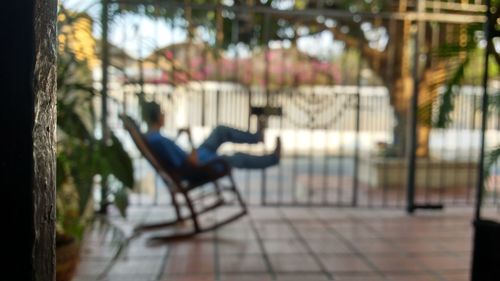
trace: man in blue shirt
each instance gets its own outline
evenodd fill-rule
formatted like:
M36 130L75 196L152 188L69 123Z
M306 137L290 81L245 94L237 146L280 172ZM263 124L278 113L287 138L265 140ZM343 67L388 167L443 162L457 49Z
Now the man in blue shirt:
M257 133L252 133L224 126L217 126L203 143L198 148L193 150L189 154L184 151L173 141L161 135L159 131L164 125L164 114L158 104L154 102L149 102L144 107L145 118L149 128L146 139L154 153L159 157L168 168L184 170L189 171L189 168L204 164L216 158L220 157L227 161L232 167L248 169L262 169L278 164L280 160L281 148L281 143L279 138L277 138L274 152L266 155L254 155L243 153L236 153L232 155L218 155L217 150L224 142L256 144L263 141L263 133L260 127Z

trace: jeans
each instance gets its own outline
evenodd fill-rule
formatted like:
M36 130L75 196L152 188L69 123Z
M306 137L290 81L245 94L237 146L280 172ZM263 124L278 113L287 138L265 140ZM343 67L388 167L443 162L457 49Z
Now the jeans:
M225 142L255 144L261 140L261 135L258 133L252 133L225 126L217 126L211 133L205 141L200 145L199 149L204 149L212 152L215 154L219 147ZM263 169L275 165L279 163L279 159L275 154L261 155L254 155L243 153L236 153L232 155L226 155L220 156L225 160L233 167L245 169Z

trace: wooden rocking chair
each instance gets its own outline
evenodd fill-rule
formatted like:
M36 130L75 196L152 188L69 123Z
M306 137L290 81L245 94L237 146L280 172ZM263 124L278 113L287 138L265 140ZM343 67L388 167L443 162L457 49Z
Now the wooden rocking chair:
M166 241L191 237L200 233L213 230L236 220L243 216L247 213L246 205L241 196L237 188L232 174L231 167L222 159L216 159L201 166L190 169L189 173L197 174L202 176L195 177L199 180L184 180L186 175L183 171L167 169L151 150L143 135L142 135L138 126L132 118L126 115L120 115L125 128L129 133L137 147L143 155L154 168L166 185L170 194L176 217L174 220L150 224L144 224L136 226L135 230L137 234L143 231L161 228L178 226L190 220L193 224L189 231L176 232L170 235L153 237L152 239ZM199 220L199 216L222 206L235 203L224 198L224 193L232 193L241 210L235 214L221 221L219 221L207 226L202 226ZM190 193L201 188L207 184L214 184L214 191L207 194L203 194L196 198L192 198ZM214 201L197 209L196 203L208 197L215 197ZM188 215L183 215L182 207L179 203L178 196L183 197L188 211ZM222 187L218 181L225 178L229 180L230 186L226 187Z

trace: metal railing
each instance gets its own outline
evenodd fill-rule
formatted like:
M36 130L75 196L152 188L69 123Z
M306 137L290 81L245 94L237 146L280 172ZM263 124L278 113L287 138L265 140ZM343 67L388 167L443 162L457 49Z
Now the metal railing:
M256 116L251 115L253 108L277 108L282 114L270 116L264 144L253 146L228 144L221 148L220 154L238 151L261 153L271 150L278 135L283 139L283 157L280 165L263 171L235 171L242 193L250 204L293 206L407 207L410 212L419 206L428 207L473 205L478 174L477 163L480 153L480 142L483 92L478 74L468 73L465 80L457 82L450 94L445 88L458 69L457 62L463 62L465 57L480 57L467 45L478 33L468 34L468 27L484 21L485 6L477 3L469 4L434 1L417 1L418 5L404 11L358 12L320 9L278 10L267 7L253 8L211 4L191 4L193 10L219 9L237 16L246 11L262 17L246 49L239 48L239 21L234 21L230 34L223 35L232 38L232 43L223 51L216 33L207 35L215 38L177 41L164 49L155 51L138 70L153 73L149 79L144 73L133 79L126 74L115 80L121 82L108 93L120 102L109 106L110 112L122 110L141 120L137 93L144 93L146 99L158 101L167 113L165 134L173 136L178 127L189 127L193 130L194 142L199 144L217 124L221 124L252 131L256 129ZM305 39L302 47L297 47L299 43L284 39L278 42L270 37L269 24L298 16L324 26L322 31ZM500 145L500 124L498 111L493 111L487 116L486 149ZM487 182L487 200L497 205L500 186L500 166L496 163ZM394 36L403 31L401 36L403 48L382 43L384 37ZM367 24L360 34L354 34L349 25L337 26L348 21ZM185 3L155 1L154 7L185 8ZM446 126L440 129L434 125L443 110L448 110ZM451 57L446 48L456 43L460 45L452 62L442 59ZM490 99L497 99L499 86L497 80L491 83ZM185 22L171 21L171 30L188 30ZM381 34L378 41L363 33L365 28ZM107 121L114 130L120 131L119 121L110 117ZM302 53L295 56L295 64L289 62L292 47ZM139 179L148 168L142 164L137 164L141 169ZM132 5L138 0L112 2ZM308 53L308 46L317 48L316 53ZM303 66L308 68L301 73L293 72ZM131 62L129 68L137 68L138 62ZM411 78L412 88L404 85ZM180 138L179 143L187 147L186 141ZM268 43L258 45L259 39Z
M258 154L272 149L275 137L280 136L283 142L283 157L280 165L264 171L235 170L235 174L246 200L251 204L295 206L352 206L356 196L356 206L369 207L403 207L406 203L406 181L407 165L404 158L391 157L383 154L383 147L392 141L392 132L395 120L386 91L380 87L364 87L359 90L360 107L356 107L357 91L356 86L323 88L314 95L310 90L302 93L273 92L272 105L281 107L284 115L270 118L264 145L225 145L221 150L221 154L242 151ZM430 156L418 160L416 178L416 201L423 203L461 206L473 204L477 172L476 168L479 145L481 92L479 88L465 87L454 99L455 108L450 115L452 120L446 129L433 128L430 133L429 142ZM190 127L194 134L194 144L199 144L217 124L222 124L245 130L256 130L256 118L249 114L251 106L261 106L266 98L262 90L247 91L236 85L225 84L220 91L191 88L185 92L181 87L176 89L165 87L160 93L157 86L146 86L146 98L159 102L167 113L165 135L175 138L175 128ZM498 115L492 114L488 119L487 146L492 147L500 143L500 121ZM489 199L497 204L500 185L500 171L497 163L488 184ZM135 86L126 90L128 113L141 121ZM134 151L120 125L118 120L110 120L114 131L123 138L127 149ZM152 172L135 151L139 179ZM187 139L178 139L182 147L188 148ZM356 117L359 113L359 126L356 125ZM153 183L149 174L149 184ZM316 108L321 105L322 111Z

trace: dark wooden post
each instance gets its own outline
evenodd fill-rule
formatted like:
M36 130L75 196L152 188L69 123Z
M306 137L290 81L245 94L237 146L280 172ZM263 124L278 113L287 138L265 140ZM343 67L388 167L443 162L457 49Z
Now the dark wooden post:
M0 104L0 174L1 222L2 236L0 244L0 255L4 261L1 280L55 280L55 140L56 118L55 110L56 98L56 22L57 0L26 0L24 1L4 1L0 10L0 25L2 44L2 51L0 55L0 83L1 87Z
M101 49L101 59L102 63L101 68L102 73L101 106L101 124L102 138L106 145L110 137L110 133L107 122L108 112L108 87L109 77L108 68L110 64L108 35L109 27L109 0L102 0L101 23L102 28ZM101 200L99 213L103 214L107 214L108 198L107 200L108 188L107 176L102 175L101 186Z

